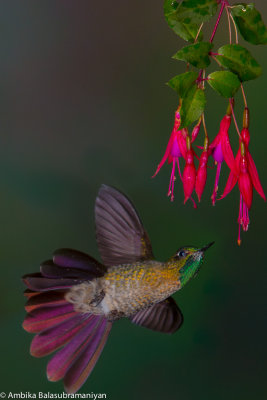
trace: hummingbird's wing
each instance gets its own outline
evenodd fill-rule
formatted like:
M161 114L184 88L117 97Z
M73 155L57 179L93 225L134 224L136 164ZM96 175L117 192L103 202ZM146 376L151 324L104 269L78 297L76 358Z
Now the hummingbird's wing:
M171 334L175 332L179 329L183 322L183 316L179 308L173 298L170 297L144 310L140 311L131 317L130 318L131 321L136 324L158 332L167 333Z
M109 266L129 263L146 260L154 258L150 241L136 210L128 198L116 189L106 185L101 185L98 195L96 199L95 208L96 237L100 254L105 265Z

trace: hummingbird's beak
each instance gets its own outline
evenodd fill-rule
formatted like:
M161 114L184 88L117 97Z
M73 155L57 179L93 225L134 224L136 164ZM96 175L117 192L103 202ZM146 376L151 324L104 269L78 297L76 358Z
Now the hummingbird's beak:
M214 241L210 243L205 246L198 251L204 252L214 244L215 242Z

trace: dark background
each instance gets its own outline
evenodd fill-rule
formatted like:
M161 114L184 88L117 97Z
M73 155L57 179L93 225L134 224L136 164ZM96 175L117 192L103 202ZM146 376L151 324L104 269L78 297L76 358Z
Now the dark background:
M256 194L254 198L249 231L242 235L243 241L241 248L237 247L237 218L239 198L237 188L223 201L211 206L210 197L215 175L214 169L209 171L208 185L197 211L189 203L184 206L181 182L177 181L175 189L175 202L171 204L166 195L171 167L165 166L153 181L151 176L163 154L172 126L177 97L164 83L176 74L184 71L183 63L172 60L170 56L185 44L168 27L163 16L163 1L148 0L124 1L28 1L0 1L0 96L1 136L0 147L1 283L0 300L1 322L1 359L0 392L39 391L62 392L62 383L53 384L47 381L45 371L47 359L34 359L28 354L31 336L22 330L21 325L24 317L21 275L38 270L40 262L50 257L53 250L62 247L76 248L99 258L94 235L94 202L100 183L110 184L127 193L137 207L152 241L156 257L164 261L183 244L203 245L215 239L216 245L210 249L200 275L174 296L184 313L184 324L180 331L171 337L133 326L126 320L115 324L105 349L93 373L82 389L83 393L106 392L109 400L160 399L202 400L217 399L253 400L265 398L266 386L266 295L266 203ZM245 84L251 115L251 148L266 192L266 73L257 80ZM207 88L208 103L206 117L210 137L214 138L226 107L226 101ZM247 45L266 72L267 67L266 48ZM226 43L226 17L215 39L216 46ZM236 112L241 126L242 97L238 93ZM255 3L266 18L267 4L262 0ZM237 136L232 126L233 148L237 150ZM228 174L224 164L221 191Z

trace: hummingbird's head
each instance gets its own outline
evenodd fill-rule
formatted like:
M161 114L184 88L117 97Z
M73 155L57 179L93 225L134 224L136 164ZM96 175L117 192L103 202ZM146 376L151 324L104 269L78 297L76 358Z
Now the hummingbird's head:
M180 275L179 280L180 278L181 286L182 288L192 277L196 276L203 262L205 251L215 243L213 241L207 245L201 248L192 247L188 246L180 248L175 254L169 261L173 263L174 262L178 268Z

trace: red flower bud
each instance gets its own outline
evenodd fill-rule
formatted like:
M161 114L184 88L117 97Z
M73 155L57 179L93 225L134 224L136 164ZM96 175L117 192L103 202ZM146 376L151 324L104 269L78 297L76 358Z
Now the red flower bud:
M247 149L249 144L250 138L250 134L248 128L243 128L241 132L241 137L246 147Z
M196 192L198 197L199 203L206 183L207 177L207 169L208 155L208 151L203 151L203 152L201 155L199 165L196 176L195 189Z
M194 189L196 176L196 171L194 163L194 155L192 150L190 149L191 150L187 150L186 157L186 163L183 174L183 179L184 197L185 195L184 203L189 199Z
M201 125L201 121L202 123L201 117L198 122L194 127L191 135L191 143L193 143L197 137L199 133Z

